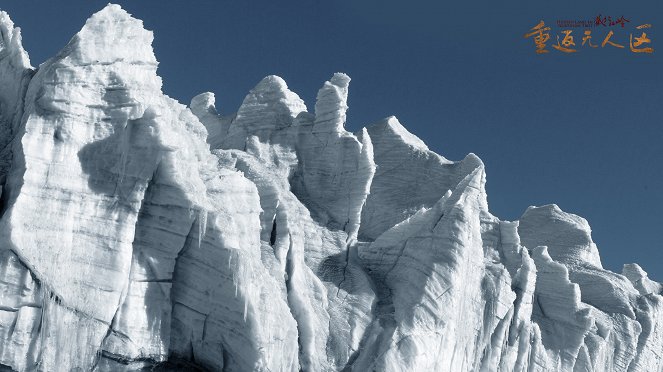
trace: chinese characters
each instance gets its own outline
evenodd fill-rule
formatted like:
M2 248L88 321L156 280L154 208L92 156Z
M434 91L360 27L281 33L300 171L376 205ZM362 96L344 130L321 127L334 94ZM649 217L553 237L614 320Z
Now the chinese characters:
M534 36L534 40L536 45L536 53L540 54L550 52L544 48L546 48L546 42L549 40L550 36L548 32L550 31L550 27L545 27L543 19L539 24L532 28L530 33L525 34L524 38L528 38Z
M622 33L617 34L611 29L607 33L601 32L597 32L596 43L592 42L593 34L591 29L587 28L581 31L569 28L561 30L555 34L556 43L550 46L561 53L578 53L581 49L608 48L626 49L625 44L628 39L628 50L634 53L643 53L650 54L654 52L654 48L651 45L652 41L645 30L651 29L651 24L643 24L635 27L635 32L630 32L627 39ZM547 48L547 44L551 39L551 28L547 26L542 19L538 24L531 28L524 36L524 38L533 40L536 54L543 54L551 52ZM620 26L624 28L626 23L630 23L631 21L622 16L616 19L599 15L595 20L595 27L601 27ZM575 37L581 40L579 45L576 44ZM585 26L587 23L576 23Z

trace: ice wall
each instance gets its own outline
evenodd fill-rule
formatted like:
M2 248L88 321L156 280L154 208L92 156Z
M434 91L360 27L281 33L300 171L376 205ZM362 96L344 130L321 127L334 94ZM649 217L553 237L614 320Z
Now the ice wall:
M0 12L0 254L0 365L17 371L138 370L142 368L281 371L663 371L663 285L652 280L637 264L626 264L622 274L604 270L587 221L551 205L528 208L518 221L503 221L489 212L484 163L472 153L457 163L436 154L391 116L353 134L344 129L351 78L338 72L322 85L312 111L278 76L267 76L250 91L235 115L219 116L212 93L197 95L188 108L163 94L152 45L152 33L117 5L109 5L89 19L83 27L56 56L34 69L21 45L20 34L6 14Z

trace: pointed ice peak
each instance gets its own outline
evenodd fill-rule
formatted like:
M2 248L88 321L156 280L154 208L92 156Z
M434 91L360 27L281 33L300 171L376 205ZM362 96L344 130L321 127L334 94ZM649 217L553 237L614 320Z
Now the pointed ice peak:
M157 62L152 49L153 33L144 29L142 21L134 18L117 4L108 4L105 8L90 17L82 29L72 40L63 52L69 54L73 64L108 64L122 61L133 64L147 64L156 66Z
M424 142L418 137L406 129L395 116L390 116L366 127L371 135L374 144L379 144L389 151L393 151L394 141L405 145L416 152L424 152L434 157L439 159L440 163L445 164L453 164L454 162L450 161L442 156L430 150ZM473 153L469 153L461 162L462 167L467 170L466 174L478 167L484 167L484 164L480 158Z
M245 98L238 112L240 116L247 111L253 111L259 108L264 109L273 109L279 111L286 110L289 117L294 118L302 111L306 111L306 107L304 101L295 93L290 90L285 82L281 77L274 75L269 75L262 79L249 93Z
M14 27L14 23L6 12L0 10L0 60L7 58L12 67L20 69L31 69L29 57L23 48L20 28Z
M564 263L583 263L602 268L598 250L591 237L591 229L587 220L579 216L562 211L556 204L550 204L539 207L530 206L520 218L519 231L523 245L531 249L539 245L548 246L548 251L554 260Z
M9 165L10 153L4 150L13 137L14 132L19 123L23 111L22 100L34 70L30 64L29 58L22 46L20 28L15 28L12 21L7 13L0 11L0 180L2 180Z
M473 169L479 167L485 169L485 166L483 162L476 154L472 153L468 153L465 157L461 162L463 168L468 169ZM485 177L485 171L484 173L484 179Z
M626 276L631 282L635 282L642 279L647 278L648 274L639 265L635 263L630 263L632 264L627 264L623 265L622 275Z
M130 19L131 15L127 12L118 4L108 3L103 9L94 14L87 20L86 24L96 21L103 18L122 19Z
M657 282L648 278L648 275L646 271L642 269L639 265L635 263L625 264L623 267L622 273L633 285L638 291L641 295L645 295L653 293L658 294L663 294L663 284Z
M142 21L134 18L118 4L113 4L109 3L101 10L91 16L87 21L81 32L82 33L89 31L96 32L102 29L106 31L120 31L129 30L137 28L145 32Z
M415 213L382 233L375 239L374 243L377 247L389 245L402 240L409 232L416 231L429 231L433 230L445 212L447 203L452 194L451 190L447 190L445 194L436 202L430 208L422 207Z
M274 132L292 126L299 113L307 111L303 100L295 93L289 90L284 80L277 76L271 75L264 78L247 94L238 110L235 118L229 125L227 135L221 147L228 149L242 149L246 147L248 137L255 135L263 142L267 142Z
M478 166L470 173L462 179L453 191L447 203L447 207L460 202L464 194L468 192L468 190L474 190L478 191L480 199L480 203L479 207L484 211L488 211L485 189L485 169L482 163L480 166Z
M343 73L335 73L331 79L324 84L322 88L318 91L315 107L315 112L316 118L315 120L316 132L341 132L345 123L346 118L348 91L350 77Z
M252 91L277 92L287 92L288 88L287 84L284 79L276 75L269 75L262 79L256 86Z
M8 39L11 39L11 37L7 38L7 35L14 31L14 23L6 12L0 10L0 40L4 42Z
M485 166L479 157L472 153L470 153L460 162L461 167L465 170L461 173L466 175L458 184L455 188L450 199L450 202L454 203L471 189L476 190L478 201L478 206L482 213L488 214L488 208L487 195L485 187L486 183L486 175Z
M529 206L523 216L528 216L532 215L545 216L551 220L560 221L578 228L578 230L582 231L585 237L589 240L591 240L591 228L587 220L577 215L565 212L556 204L548 204L541 206Z
M399 121L395 116L390 116L374 124L370 125L370 132L377 132L388 133L401 139L402 142L416 149L424 151L428 151L429 149L425 143L418 137L407 130Z
M469 187L478 189L483 190L485 183L485 168L482 163L480 166L478 166L468 175L460 182L457 188L462 189Z
M291 125L294 118L301 112L306 111L306 107L303 100L295 93L289 90L285 81L281 78L273 74L262 79L249 93L245 98L238 111L234 126L239 127L243 126L247 127L249 134L253 134L253 131L259 129L273 129L285 127Z

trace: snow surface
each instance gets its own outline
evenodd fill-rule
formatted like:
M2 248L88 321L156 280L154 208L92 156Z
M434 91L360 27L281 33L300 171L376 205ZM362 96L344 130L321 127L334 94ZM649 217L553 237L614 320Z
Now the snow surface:
M626 264L621 275L604 269L587 221L551 205L528 208L519 221L502 221L490 213L485 189L486 171L481 160L473 154L456 163L436 154L391 116L354 134L344 130L350 77L338 72L321 86L312 112L279 76L267 76L250 91L235 115L219 116L212 93L199 94L187 107L163 94L152 47L153 34L117 5L109 5L89 19L81 31L56 56L34 69L21 45L20 33L5 13L0 12L0 282L0 365L19 371L134 370L155 365L176 370L202 369L237 371L663 371L663 285L652 280L637 264Z

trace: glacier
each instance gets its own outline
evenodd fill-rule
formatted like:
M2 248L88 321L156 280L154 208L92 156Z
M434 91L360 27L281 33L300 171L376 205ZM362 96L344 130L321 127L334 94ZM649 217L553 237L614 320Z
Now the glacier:
M186 106L163 94L152 45L153 34L119 6L110 4L93 16L59 53L35 69L22 45L20 31L3 11L0 18L0 369L23 371L130 371L148 368L160 370L299 371L663 371L663 284L651 280L638 264L626 264L620 274L604 269L587 220L552 205L529 207L518 221L503 221L490 213L486 191L486 169L474 153L455 163L435 153L391 115L353 134L345 129L350 77L338 72L320 87L312 113L281 77L267 76L250 91L234 115L219 115L213 93L201 93Z

